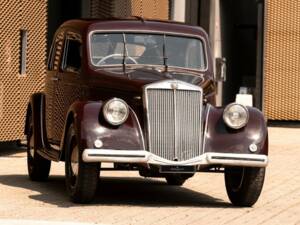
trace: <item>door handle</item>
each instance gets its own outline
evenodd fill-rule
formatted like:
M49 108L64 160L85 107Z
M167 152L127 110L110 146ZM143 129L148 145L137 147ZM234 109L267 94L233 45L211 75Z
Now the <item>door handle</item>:
M54 81L58 81L61 80L57 77L52 77L51 80Z

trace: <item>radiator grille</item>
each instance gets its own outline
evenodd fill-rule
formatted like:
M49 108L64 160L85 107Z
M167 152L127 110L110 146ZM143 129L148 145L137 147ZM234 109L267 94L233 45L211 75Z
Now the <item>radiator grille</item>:
M181 161L190 159L200 155L201 138L202 96L202 92L193 90L154 89L148 89L146 92L147 99L148 121L149 148L150 152L163 158L170 160L176 160Z

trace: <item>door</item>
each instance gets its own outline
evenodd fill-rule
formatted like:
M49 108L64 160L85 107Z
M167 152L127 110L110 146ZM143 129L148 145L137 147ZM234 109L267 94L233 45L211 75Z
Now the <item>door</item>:
M58 144L61 140L65 123L66 117L70 106L77 100L81 99L85 96L84 91L82 88L81 80L81 52L82 54L81 46L82 44L80 35L72 32L66 32L66 38L64 46L63 57L60 68L57 74L57 81L55 85L55 97L53 103L53 127L52 131L53 137L53 141Z
M47 136L50 142L53 138L53 134L52 130L55 111L55 109L53 105L53 103L55 96L55 91L56 83L58 80L57 76L59 71L60 63L61 65L63 47L64 45L64 31L62 30L57 33L53 42L50 54L49 53L48 66L46 79L45 86L45 95L46 99L45 104L45 114L46 126Z

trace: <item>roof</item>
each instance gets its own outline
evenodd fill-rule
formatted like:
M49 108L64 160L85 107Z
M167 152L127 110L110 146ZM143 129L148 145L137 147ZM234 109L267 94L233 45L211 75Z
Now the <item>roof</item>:
M71 20L67 21L60 26L63 27L69 27L77 30L82 33L88 32L94 30L131 31L133 30L138 31L151 31L162 32L179 33L189 35L196 35L207 36L206 32L200 27L188 25L184 23L172 21L164 20L149 19L138 17L131 17L127 18L115 18L93 19L81 19Z

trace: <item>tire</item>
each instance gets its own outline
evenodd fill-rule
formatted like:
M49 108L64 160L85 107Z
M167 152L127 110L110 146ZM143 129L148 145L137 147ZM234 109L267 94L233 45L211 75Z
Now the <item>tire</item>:
M70 197L72 202L77 203L87 203L91 202L94 198L97 189L97 185L99 176L99 163L87 163L83 162L81 155L82 155L82 150L78 144L78 138L77 138L73 124L71 124L68 130L66 139L65 160L66 189Z
M165 177L165 178L167 182L168 185L181 186L183 185L186 180L190 177L191 177L191 175L179 174L170 174Z
M265 174L265 168L237 167L231 167L229 168L225 168L225 183L228 197L233 205L238 206L250 207L255 204L259 197L261 193L263 186Z
M27 132L27 165L29 177L32 181L44 181L48 179L51 165L51 161L42 157L42 156L37 153L37 150L34 143L34 135L33 128L34 130L32 118L31 116L29 120L30 122L29 129Z

